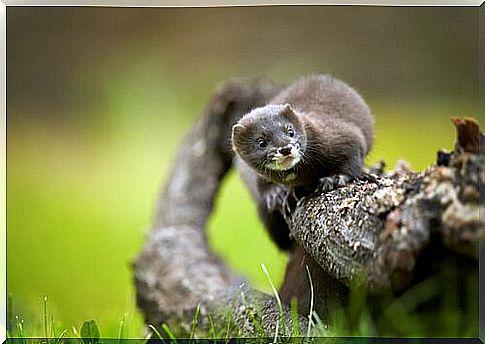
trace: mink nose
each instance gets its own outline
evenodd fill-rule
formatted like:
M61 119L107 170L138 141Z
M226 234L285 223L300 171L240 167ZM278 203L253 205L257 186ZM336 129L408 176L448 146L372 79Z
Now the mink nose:
M286 147L279 148L278 151L280 153L285 156L287 156L291 154L291 152L292 148L290 146L286 146Z

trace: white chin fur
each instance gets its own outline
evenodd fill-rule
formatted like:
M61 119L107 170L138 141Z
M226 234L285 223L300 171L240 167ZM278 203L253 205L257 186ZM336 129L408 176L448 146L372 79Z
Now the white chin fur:
M301 156L297 155L296 156L286 157L279 157L279 156L274 160L266 165L267 168L278 171L284 171L292 168L300 161L300 157Z

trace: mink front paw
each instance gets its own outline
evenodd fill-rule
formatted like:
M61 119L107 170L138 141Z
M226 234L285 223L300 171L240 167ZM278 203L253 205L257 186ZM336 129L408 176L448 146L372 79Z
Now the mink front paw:
M265 197L266 206L268 211L271 212L277 211L282 214L286 220L290 214L295 207L298 200L299 199L296 194L294 188L290 187L286 187L281 185L276 185L266 192Z
M374 183L378 183L379 179L379 177L377 174L370 172L365 172L363 173L357 177L357 180L367 182Z
M333 176L323 177L319 179L319 181L317 187L315 191L317 193L324 193L332 191L340 187L346 186L349 182L353 180L354 179L350 176L346 175L335 175Z
M289 194L289 189L283 186L277 185L273 187L267 192L266 191L265 198L266 204L268 211L283 210L284 206L287 201Z

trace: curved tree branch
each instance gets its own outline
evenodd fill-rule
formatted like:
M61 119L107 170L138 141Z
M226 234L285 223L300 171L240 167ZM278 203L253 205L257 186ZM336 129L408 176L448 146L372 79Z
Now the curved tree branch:
M302 313L308 311L310 294L305 264L309 268L315 284L317 310L325 317L333 303L345 303L348 287L355 280L361 281L376 295L388 291L398 293L413 284L422 272L427 273L426 263L418 259L425 254L458 254L470 258L472 265L477 263L479 238L483 237L485 224L478 214L484 208L477 202L484 189L485 179L483 171L484 161L484 140L477 123L470 119L453 119L459 135L454 153L439 152L439 163L418 174L402 167L389 174L381 174L374 182L358 181L333 191L303 198L297 204L289 219L292 235L298 244L291 253L286 275L281 291L283 301L288 302L297 289ZM162 323L168 323L172 330L181 336L189 334L194 314L199 308L198 328L208 333L212 321L217 328L230 328L230 335L271 335L291 326L291 318L287 306L281 311L275 298L250 288L229 270L222 260L209 250L205 233L205 226L222 179L231 166L233 157L229 143L230 128L237 119L252 108L265 104L280 90L279 86L261 80L229 82L221 86L179 147L172 172L160 198L156 220L134 265L138 305L144 314L146 323L160 327ZM300 318L300 324L305 327L305 320ZM279 322L281 314L285 322Z
M272 297L251 289L229 270L219 258L209 250L205 230L206 221L212 210L215 196L219 188L221 180L232 164L232 153L229 142L230 128L236 120L250 109L266 103L280 89L276 85L263 81L244 82L243 81L225 83L215 95L204 112L184 139L176 155L174 167L159 201L155 224L149 233L144 246L134 265L138 305L144 314L146 323L159 327L163 323L168 323L172 331L182 335L189 335L193 317L199 307L200 327L208 328L212 320L217 328L225 328L229 321L233 321L230 334L253 335L261 331L268 336L273 334L280 314L276 300ZM290 317L287 311L286 320L289 325ZM231 314L226 313L230 303Z

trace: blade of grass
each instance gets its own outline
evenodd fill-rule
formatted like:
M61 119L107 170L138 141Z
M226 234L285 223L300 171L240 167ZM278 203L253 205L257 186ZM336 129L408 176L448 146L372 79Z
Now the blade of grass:
M15 316L16 320L17 336L17 337L22 338L23 336L23 327L21 321L18 316Z
M329 337L334 336L333 334L329 333L328 329L327 331L328 326L324 323L323 322L316 312L314 311L312 315L313 319L314 318L316 323L315 326L316 333L313 334L314 337Z
M279 326L279 322L276 322L275 333L274 340L273 338L273 343L277 343L278 338Z
M310 308L308 316L308 325L306 337L310 337L311 329L311 328L313 324L313 318L312 318L314 303L314 291L313 282L310 271L309 270L308 265L306 265L306 268L309 280L311 296L310 301Z
M58 336L56 336L54 319L54 315L51 315L51 324L50 322L51 326L50 325L51 329L51 338L55 338Z
M363 335L359 332L359 328L361 328L363 319L365 315L364 314L366 310L366 305L365 301L367 297L365 287L364 277L360 274L356 274L350 281L348 306L346 311L346 315L348 327L346 335L357 336Z
M161 334L153 325L149 324L148 325L148 326L162 342L163 343L165 343L163 336Z
M59 337L56 340L55 344L60 344L62 340L66 334L67 333L67 329L64 329L61 333Z
M208 312L209 328L209 333L208 331L209 338L215 339L216 337L216 331L214 323L211 315Z
M229 309L228 314L229 312L227 325L226 327L225 342L226 344L229 340L230 332L231 321L233 316L232 311L230 311Z
M14 323L13 308L13 298L12 294L8 294L7 303L7 337L13 337L13 327Z
M79 333L74 325L72 325L72 331L73 333L77 338L81 339L81 337Z
M264 273L267 277L278 304L280 315L280 320L282 320L282 326L284 335L287 336L286 319L284 315L282 303L278 293L273 283L270 275L269 272L264 264L265 263L261 263L261 267Z
M49 338L48 333L48 323L47 306L47 296L44 296L44 329L45 339L47 343Z
M72 325L72 331L74 335L75 335L78 342L78 343L82 344L84 343L80 334L77 330L75 326L76 325Z
M291 301L290 305L291 321L291 337L300 337L300 327L298 311L298 302L296 298L292 298Z
M19 319L19 317L17 316L15 316L16 320L17 334L18 338L20 338L20 342L21 344L25 344L25 338L24 331L23 320Z
M190 336L190 340L194 339L195 331L196 325L197 327L199 313L200 311L200 303L198 303L195 311L193 319L192 319Z
M122 339L123 332L126 316L126 314L124 314L120 322L120 324L118 332L118 342L121 343L121 339Z
M165 322L164 324L163 322L162 327L172 341L175 343L177 342L176 339L176 338L172 332L169 327Z

